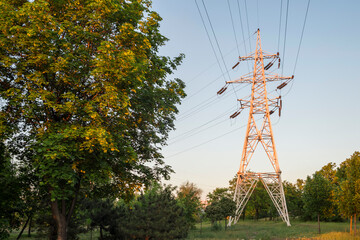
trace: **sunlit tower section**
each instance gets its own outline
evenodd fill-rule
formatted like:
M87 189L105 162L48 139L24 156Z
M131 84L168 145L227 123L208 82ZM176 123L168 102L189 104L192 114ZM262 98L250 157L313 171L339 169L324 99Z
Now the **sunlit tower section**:
M276 88L279 90L286 86L294 77L284 77L274 73L274 75L266 73L273 65L277 60L280 66L279 53L275 54L268 54L263 51L261 46L260 31L258 28L257 33L257 40L255 52L246 57L239 57L239 62L232 68L235 68L241 61L254 60L254 66L253 71L243 76L236 80L226 82L226 85L217 92L221 95L227 88L229 84L242 83L249 83L252 85L250 98L238 99L240 103L240 109L230 116L230 118L236 118L245 107L250 109L242 155L240 165L234 197L236 204L236 212L235 217L231 217L229 221L229 226L237 222L247 203L258 182L262 182L283 221L290 227L290 223L281 177L281 172L278 160L270 117L277 109L281 115L282 100L280 96L273 98L269 98L266 86L267 82L284 81ZM260 141L269 159L274 172L251 172L246 170L250 161ZM263 116L262 124L257 125L255 115ZM264 67L264 61L268 62Z

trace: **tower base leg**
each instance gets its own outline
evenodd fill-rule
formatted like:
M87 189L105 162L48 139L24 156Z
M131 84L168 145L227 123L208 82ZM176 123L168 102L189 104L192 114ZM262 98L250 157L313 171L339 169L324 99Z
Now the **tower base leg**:
M291 226L288 214L288 212L280 173L245 173L241 174L238 174L238 178L234 196L234 201L236 205L235 217L230 217L229 221L228 226L230 226L237 223L248 201L258 182L261 181L270 197L278 212L283 221L288 225L286 226Z

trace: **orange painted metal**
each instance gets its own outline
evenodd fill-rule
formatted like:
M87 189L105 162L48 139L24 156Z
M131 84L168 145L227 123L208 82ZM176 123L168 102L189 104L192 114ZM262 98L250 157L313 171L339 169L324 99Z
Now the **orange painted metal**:
M236 187L234 197L234 201L237 203L236 216L229 219L229 225L234 224L237 222L258 181L262 182L269 195L283 220L290 226L290 224L281 177L281 171L279 165L274 139L270 116L273 113L277 110L281 111L281 96L273 99L268 99L267 82L280 81L285 81L277 89L284 88L293 77L284 77L277 75L271 75L264 72L270 68L276 60L280 60L279 54L266 54L262 49L261 45L260 30L258 30L256 48L255 52L246 57L239 57L239 61L251 60L255 61L252 73L247 74L236 80L228 81L227 84L242 83L251 83L252 87L250 99L239 99L241 108L230 117L232 118L237 117L243 108L250 108L245 139L242 154ZM259 143L263 146L274 172L268 173L256 173L247 171L247 168L254 153ZM254 115L263 115L262 123L258 125L255 119ZM269 60L271 61L264 67L264 60Z

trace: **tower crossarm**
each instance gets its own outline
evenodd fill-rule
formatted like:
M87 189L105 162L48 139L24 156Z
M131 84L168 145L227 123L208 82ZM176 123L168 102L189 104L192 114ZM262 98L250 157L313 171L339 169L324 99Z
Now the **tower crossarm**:
M260 53L256 54L254 53L248 56L239 57L239 61L256 60L260 57ZM264 59L277 59L279 58L279 54L278 53L276 54L264 54L263 52L262 57Z
M252 76L250 77L242 77L238 79L230 81L225 82L228 84L235 83L251 83L253 82L253 78Z
M267 82L281 81L285 80L289 80L293 79L294 76L288 77L280 76L277 74L273 75L268 75L265 77ZM253 76L248 76L250 77L239 77L241 78L234 80L225 82L228 84L237 83L252 83L253 81Z
M251 100L239 99L238 100L240 103L240 108L245 109L243 108L247 108L251 106Z
M273 75L268 75L264 78L266 78L266 81L270 82L277 81L290 80L294 78L294 76L288 77L280 76L277 74Z
M279 102L281 99L280 95L279 97L277 97L272 99L268 99L268 104L269 108L271 106L279 106Z

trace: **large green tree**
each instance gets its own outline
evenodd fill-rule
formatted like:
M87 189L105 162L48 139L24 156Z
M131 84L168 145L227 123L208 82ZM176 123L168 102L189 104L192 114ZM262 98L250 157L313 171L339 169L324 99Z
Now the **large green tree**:
M318 232L321 233L320 224L320 217L324 217L331 215L330 211L332 206L332 186L330 182L322 175L318 173L314 173L312 177L308 176L304 188L303 193L304 209L308 214L312 216L316 216L318 221Z
M173 121L177 112L176 106L184 95L184 84L179 80L166 80L181 61L182 55L173 59L158 55L158 49L168 40L159 33L160 16L151 10L151 2L147 0L52 0L16 1L0 0L0 96L2 101L0 116L0 135L6 135L9 145L18 140L19 134L25 135L18 149L12 153L21 162L25 151L31 151L31 165L36 175L40 180L40 184L48 193L53 217L56 223L58 239L66 239L67 228L80 193L104 195L113 194L129 195L147 181L161 176L167 176L171 169L163 163L159 148L165 143L168 131L174 128Z

